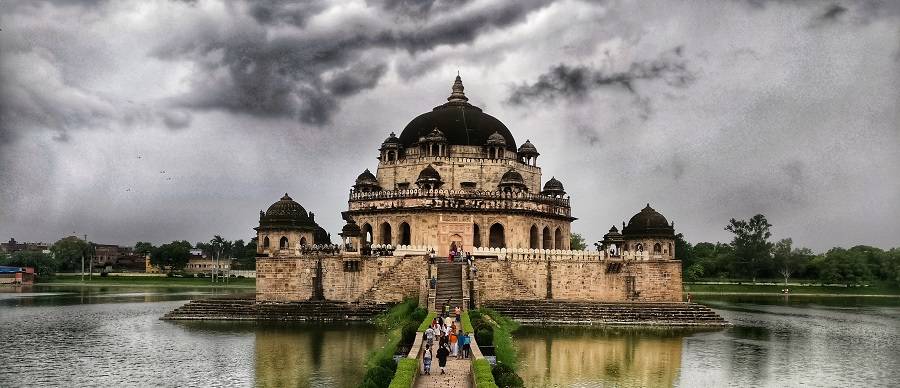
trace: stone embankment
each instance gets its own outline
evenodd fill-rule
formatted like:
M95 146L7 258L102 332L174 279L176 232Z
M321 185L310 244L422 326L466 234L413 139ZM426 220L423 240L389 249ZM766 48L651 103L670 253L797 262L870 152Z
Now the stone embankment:
M517 300L515 301L491 301L482 306L492 309L506 317L525 324L565 324L588 325L634 325L684 327L704 326L710 327L731 325L707 306L694 303L608 303L543 300L525 301Z
M387 305L377 304L357 304L341 302L321 301L292 302L288 303L259 303L251 296L244 297L229 297L192 300L186 304L166 314L160 319L167 320L237 320L260 321L306 321L319 322L342 321L366 321L387 309Z

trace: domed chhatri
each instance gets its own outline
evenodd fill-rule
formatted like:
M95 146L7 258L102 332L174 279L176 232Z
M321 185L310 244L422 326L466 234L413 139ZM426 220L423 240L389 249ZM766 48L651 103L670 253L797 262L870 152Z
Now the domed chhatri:
M371 171L367 169L358 176L353 187L357 191L361 192L380 191L381 188L375 175L370 172Z
M417 178L416 183L419 188L424 190L428 190L439 189L443 183L440 175L438 171L434 169L430 164L420 172Z
M325 230L315 222L315 215L308 212L286 193L281 199L273 204L264 212L260 211L259 226L255 228L258 238L258 253L270 255L289 254L292 249L311 244L330 244L330 238Z
M528 188L521 174L513 169L509 169L501 178L500 182L498 186L498 190L504 192L527 192Z
M506 145L506 140L500 133L495 131L492 135L489 136L486 144L489 146L496 146L505 147Z
M563 184L558 180L554 177L550 177L552 178L546 182L541 193L544 195L558 197L564 196L566 193Z
M429 134L436 127L442 131L450 145L482 146L486 144L489 136L495 132L504 137L507 149L514 153L516 149L516 142L510 131L501 121L469 103L464 91L461 79L458 75L452 87L453 91L449 98L448 102L435 108L430 112L422 114L415 118L404 128L399 137L403 147L409 148L418 142L420 138Z
M628 224L623 229L622 234L628 236L657 236L674 238L674 226L669 224L665 217L648 205L629 220Z

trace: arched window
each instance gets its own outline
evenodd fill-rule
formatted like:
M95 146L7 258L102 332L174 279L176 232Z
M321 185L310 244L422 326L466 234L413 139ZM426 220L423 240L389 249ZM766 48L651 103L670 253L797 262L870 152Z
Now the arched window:
M282 249L288 249L289 247L288 238L283 236L284 237L281 237L279 244L279 248Z
M399 244L406 245L411 245L411 232L410 225L404 221L400 226L400 239Z
M539 249L540 247L539 243L540 244L538 228L534 225L531 226L529 236L530 236L529 241L529 247L532 249Z
M554 249L553 245L553 241L549 227L545 227L543 230L543 248L546 249Z
M635 250L639 252L643 252L643 247L642 243L638 243L635 248Z
M303 246L305 246L307 243L307 241L305 237L301 237L300 241L300 245Z
M489 247L494 248L506 248L504 229L503 225L499 223L495 223L490 227L489 232Z
M371 225L367 223L364 223L361 229L361 234L364 243L372 244L374 240L373 235L373 230Z
M654 243L653 252L656 254L660 254L662 250L661 245L662 244L657 243L655 245Z
M476 247L481 247L481 240L480 229L478 224L474 224L473 227L473 246Z
M392 244L391 227L389 223L385 222L380 225L380 244Z
M265 248L269 248L270 246L270 241L268 237L266 236L263 241L263 247Z
M560 228L557 227L555 231L555 248L558 249L564 249L565 245L563 239L563 234Z

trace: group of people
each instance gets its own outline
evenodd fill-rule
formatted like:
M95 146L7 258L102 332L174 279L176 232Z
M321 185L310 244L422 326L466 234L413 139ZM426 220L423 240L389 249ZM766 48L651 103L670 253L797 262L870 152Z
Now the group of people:
M433 358L437 357L441 375L446 373L446 366L448 358L453 357L457 359L469 358L471 351L471 335L461 330L461 309L458 305L451 313L449 298L440 315L432 320L430 327L425 332L425 347L423 357L423 364L424 374L430 375ZM437 350L435 355L434 349L435 340L437 340Z

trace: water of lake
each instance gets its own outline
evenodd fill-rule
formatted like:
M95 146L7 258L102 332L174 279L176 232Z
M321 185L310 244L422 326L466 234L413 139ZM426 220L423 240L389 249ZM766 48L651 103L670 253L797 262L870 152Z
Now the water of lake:
M98 287L67 288L55 287L36 287L32 293L0 293L0 331L4 343L0 358L0 387L70 386L77 387L166 386L172 387L203 386L347 387L359 385L365 371L362 365L368 352L384 344L385 338L369 325L260 324L235 322L182 322L160 321L159 317L182 304L188 299L210 295L210 290Z
M523 328L515 334L521 362L519 373L529 387L882 387L897 387L900 380L900 307L897 299L874 298L748 297L727 296L700 299L734 325L729 329L709 331L610 329L586 328Z
M5 344L0 352L0 387L39 386L245 386L354 387L361 381L365 355L386 341L371 325L322 325L178 322L160 321L159 317L190 299L210 295L210 290L104 287L35 287L31 293L12 293L0 288L0 333ZM528 387L794 387L896 386L900 378L900 299L849 298L705 297L703 301L736 326L714 331L640 330L580 328L524 328L515 334L521 361L520 372Z

